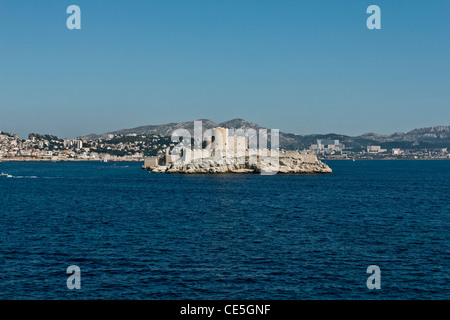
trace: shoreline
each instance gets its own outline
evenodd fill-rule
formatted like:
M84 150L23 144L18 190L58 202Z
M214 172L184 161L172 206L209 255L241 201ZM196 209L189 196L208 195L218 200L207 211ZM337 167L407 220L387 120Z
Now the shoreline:
M64 159L59 160L43 159L25 159L17 158L15 159L0 159L0 163L3 162L100 162L104 163L111 162L144 162L144 159L135 160L131 159L109 159L106 162L102 160L96 159Z
M400 159L392 158L382 158L378 159L355 159L355 163L357 161L403 161L422 160L450 160L450 158L416 158L418 159L410 158L404 158ZM353 159L338 159L340 158L331 159L325 158L321 159L319 158L320 161L336 161L334 160L341 161L353 161Z
M0 163L3 162L100 162L104 163L111 162L144 162L144 159L135 160L131 159L111 159L106 162L102 160L95 159L66 159L62 160L40 159L28 159L18 158L14 159L8 158L10 159L0 159ZM450 160L450 158L422 158L414 159L410 158L400 159L391 158L385 159L382 158L378 159L355 159L355 163L357 161L403 161L426 160ZM353 159L337 159L339 158L334 159L322 158L323 159L317 158L321 161L353 161Z

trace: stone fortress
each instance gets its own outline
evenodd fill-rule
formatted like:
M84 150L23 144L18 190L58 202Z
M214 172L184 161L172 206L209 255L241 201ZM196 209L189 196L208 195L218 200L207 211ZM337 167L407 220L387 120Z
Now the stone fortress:
M172 140L176 140L180 136L184 137L177 146L166 148L165 153L152 157L145 158L143 169L158 173L259 173L264 174L287 173L331 173L332 171L327 165L318 160L314 153L305 151L301 152L293 151L278 150L278 129L275 136L272 129L271 134L271 148L267 148L268 138L265 130L260 130L259 135L254 129L238 130L218 127L204 131L200 138L196 136L194 131L193 148L189 132L182 130L181 135L172 135Z

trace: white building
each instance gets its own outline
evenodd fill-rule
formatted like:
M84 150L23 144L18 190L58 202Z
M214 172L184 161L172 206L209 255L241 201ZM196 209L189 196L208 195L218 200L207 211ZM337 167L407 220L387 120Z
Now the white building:
M379 146L367 146L367 152L370 153L382 153L388 151L385 149L381 149L381 147Z
M82 149L83 147L83 142L81 140L77 140L76 139L75 144L76 149Z
M345 145L340 143L339 140L334 140L318 139L316 144L312 144L309 149L317 154L341 154L343 150L344 148L345 150Z

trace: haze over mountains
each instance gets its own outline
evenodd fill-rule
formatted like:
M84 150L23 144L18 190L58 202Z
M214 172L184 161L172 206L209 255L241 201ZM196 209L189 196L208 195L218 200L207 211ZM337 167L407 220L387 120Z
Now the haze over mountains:
M309 148L311 144L316 143L317 139L337 139L349 149L359 150L364 148L368 145L379 145L385 148L421 149L426 148L450 148L450 126L435 126L433 127L415 129L408 132L398 132L391 134L386 134L368 133L355 137L333 133L325 134L316 134L304 135L280 132L280 147L284 149L302 149ZM91 134L83 135L82 138L91 139L105 138L111 134L120 134L124 135L129 134L146 135L153 134L166 136L170 136L174 130L182 128L188 130L193 136L194 121L173 123L158 125L150 125L127 129L123 129L102 134ZM198 119L202 121L202 129L205 130L220 126L225 128L244 129L268 129L251 122L241 119L234 119L221 123L217 123L211 120L205 119Z

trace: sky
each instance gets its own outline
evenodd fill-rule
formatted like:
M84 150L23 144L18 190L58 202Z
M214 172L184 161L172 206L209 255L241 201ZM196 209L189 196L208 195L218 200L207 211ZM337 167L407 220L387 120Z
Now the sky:
M390 133L450 123L450 1L446 0L341 0L270 0L191 0L143 1L42 0L38 1L0 0L0 130L26 137L30 132L52 134L66 138L72 138L88 133L99 133L144 125L210 119L218 123L237 118L242 118L265 127L293 133L339 133L353 136L369 132ZM368 5L377 4L381 10L381 30L369 30L366 25ZM66 8L77 4L81 10L81 30L68 30Z

